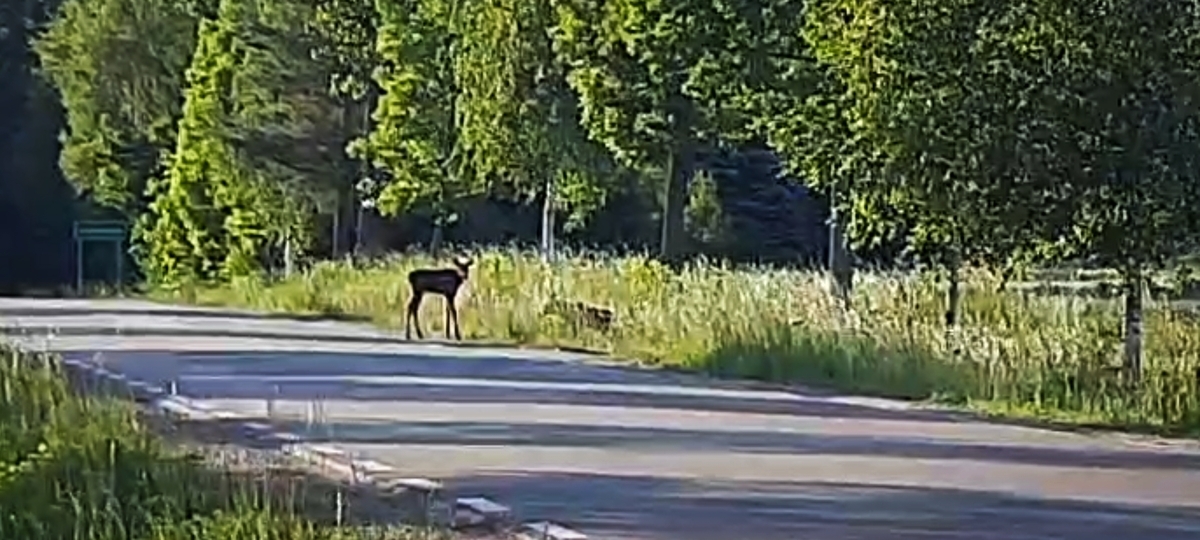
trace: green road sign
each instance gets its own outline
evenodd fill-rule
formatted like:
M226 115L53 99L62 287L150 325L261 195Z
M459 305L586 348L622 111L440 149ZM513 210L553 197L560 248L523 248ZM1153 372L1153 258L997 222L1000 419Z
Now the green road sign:
M83 256L86 243L106 243L111 245L115 256L114 266L119 285L123 281L124 247L129 234L127 225L123 222L110 220L95 220L93 221L76 221L73 226L73 233L76 249L76 285L78 294L83 294L84 272Z

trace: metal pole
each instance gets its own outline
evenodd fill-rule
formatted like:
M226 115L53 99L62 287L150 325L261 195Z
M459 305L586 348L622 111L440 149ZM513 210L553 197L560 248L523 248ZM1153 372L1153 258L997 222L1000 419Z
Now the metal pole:
M285 278L290 278L293 272L293 255L290 234L285 238L284 249Z
M555 240L554 236L555 220L555 183L552 172L547 177L545 188L545 198L542 219L542 232L541 245L543 258L546 262L550 262L554 260L555 253Z
M341 212L343 211L341 195L335 195L335 200L334 211L332 217L331 246L331 258L337 258L340 254Z
M76 294L83 296L83 272L84 268L83 263L83 240L77 236L75 240L76 250Z
M118 239L114 242L114 248L116 259L115 263L116 277L116 285L119 290L123 283L123 244L122 240Z

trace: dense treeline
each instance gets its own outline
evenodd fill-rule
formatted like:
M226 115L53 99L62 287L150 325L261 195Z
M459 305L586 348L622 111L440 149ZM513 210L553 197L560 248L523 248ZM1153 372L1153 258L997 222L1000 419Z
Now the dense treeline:
M419 240L436 252L445 240L520 241L566 233L574 243L657 247L668 262L704 252L746 260L793 261L823 257L825 207L847 216L845 232L860 255L902 244L915 259L948 273L953 326L960 268L973 263L1006 268L1066 258L1087 258L1122 271L1128 290L1127 334L1138 336L1145 274L1192 247L1200 222L1197 120L1200 19L1196 1L1072 0L895 0L680 0L670 3L624 0L191 0L64 0L60 7L29 0L6 12L5 63L5 107L24 116L5 115L5 162L6 202L53 183L44 128L56 116L42 81L56 90L66 117L60 163L64 176L92 202L135 221L135 252L148 280L164 285L253 274L277 264L283 253L341 254L353 243L364 213L393 219L399 242ZM1140 356L1137 340L1130 340L1130 359ZM6 219L47 219L6 213Z

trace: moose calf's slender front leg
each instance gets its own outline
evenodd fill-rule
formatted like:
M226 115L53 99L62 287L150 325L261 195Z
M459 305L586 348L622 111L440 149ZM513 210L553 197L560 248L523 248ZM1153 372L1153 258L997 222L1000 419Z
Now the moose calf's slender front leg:
M423 295L419 293L415 293L410 300L407 308L405 326L405 338L411 340L411 334L410 323L415 326L418 339L423 339L423 333L420 326L419 315L419 309L422 301Z
M458 318L457 310L452 299L447 303L448 311L448 315L453 321L453 327L455 335L455 339L461 341L462 339ZM447 330L447 337L449 337L449 327Z

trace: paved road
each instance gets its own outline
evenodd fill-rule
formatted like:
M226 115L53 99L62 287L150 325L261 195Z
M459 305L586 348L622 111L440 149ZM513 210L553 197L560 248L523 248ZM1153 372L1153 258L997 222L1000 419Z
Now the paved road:
M153 382L176 381L181 392L252 416L266 416L266 397L277 394L276 422L418 475L444 479L464 495L483 494L512 505L524 519L555 518L598 539L654 540L1045 539L1200 539L1200 450L1187 443L1156 444L967 421L936 413L862 406L871 400L825 397L815 393L757 391L732 383L704 382L691 377L626 370L567 354L409 344L358 324L280 320L236 312L167 307L128 301L86 302L0 299L0 322L38 332L57 327L56 338L16 337L29 345L94 357L122 373Z

